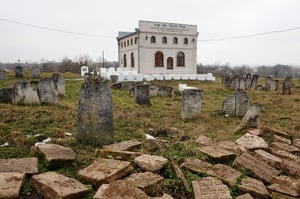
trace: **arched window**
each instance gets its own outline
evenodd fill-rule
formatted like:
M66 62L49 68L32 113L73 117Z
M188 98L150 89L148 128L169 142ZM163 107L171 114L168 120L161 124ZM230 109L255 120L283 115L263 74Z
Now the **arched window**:
M184 38L184 44L188 44L188 39L186 38Z
M160 51L159 51L155 53L155 67L163 67L163 53Z
M131 53L131 67L134 67L135 66L134 59L134 53Z
M166 45L167 41L167 37L163 37L162 39L162 43L165 43Z
M124 53L123 58L124 67L127 67L127 63L126 54L125 55Z
M173 58L172 57L168 57L167 60L167 69L169 70L173 69Z
M155 36L152 36L151 39L151 43L156 43L156 39Z
M173 38L173 43L176 44L178 44L178 38L176 37Z
M177 66L185 66L185 56L183 52L178 52L177 57Z

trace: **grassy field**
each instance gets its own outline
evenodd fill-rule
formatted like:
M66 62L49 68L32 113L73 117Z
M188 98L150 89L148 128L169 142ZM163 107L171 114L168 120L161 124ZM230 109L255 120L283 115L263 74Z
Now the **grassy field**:
M196 81L154 81L152 85L163 86L171 86L177 92L179 83L185 83L189 86L194 86L204 91L204 101L201 115L194 119L183 122L180 118L182 96L175 95L171 98L159 97L151 97L152 106L140 106L135 103L133 97L128 96L128 89L111 89L113 95L115 139L116 142L131 139L138 139L144 143L142 150L153 154L164 155L180 165L184 157L195 157L204 159L192 140L201 134L219 140L235 140L245 132L234 133L234 129L240 124L242 118L234 117L225 117L221 113L222 101L234 92L223 87L218 78L216 82ZM73 165L58 170L58 172L71 177L76 177L77 171L91 163L95 158L95 148L76 142L76 122L79 94L82 81L72 79L80 76L73 74L65 73L66 94L56 106L21 106L6 104L0 104L0 145L8 141L9 146L0 147L0 158L17 158L34 156L33 147L35 141L33 135L42 134L51 138L52 142L72 147L77 154L76 160ZM265 125L288 132L300 137L300 90L291 95L282 95L281 90L277 92L253 91L248 92L251 104L261 104L265 107L260 118L260 126ZM171 169L166 169L162 174L165 178L166 192L178 192L178 196L191 195L191 190L185 192ZM146 133L161 137L169 142L160 145L151 143L145 140ZM6 87L17 81L10 73L8 79L0 82L0 88ZM189 181L199 177L199 175L185 171L185 175ZM47 171L43 164L39 163L40 171ZM32 188L27 182L24 193ZM65 136L65 132L72 133L72 137ZM264 81L261 77L259 84L264 85ZM52 75L42 73L43 78ZM26 74L24 79L30 79L29 74ZM185 138L191 138L187 141L181 142Z

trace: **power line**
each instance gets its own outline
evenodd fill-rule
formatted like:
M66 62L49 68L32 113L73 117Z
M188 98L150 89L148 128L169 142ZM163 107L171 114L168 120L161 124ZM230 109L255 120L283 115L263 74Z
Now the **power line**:
M43 26L35 25L21 22L12 20L4 19L5 18L0 18L0 21L4 21L10 23L21 25L34 28L48 30L58 32L64 33L77 35L84 36L92 37L105 38L116 38L111 36L106 35L92 34L76 32L64 30L61 29L51 28Z

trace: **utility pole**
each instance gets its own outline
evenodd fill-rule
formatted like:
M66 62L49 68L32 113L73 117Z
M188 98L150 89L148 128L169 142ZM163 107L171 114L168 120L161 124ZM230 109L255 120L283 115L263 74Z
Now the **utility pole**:
M104 64L104 50L102 50L102 67L104 68L105 67Z

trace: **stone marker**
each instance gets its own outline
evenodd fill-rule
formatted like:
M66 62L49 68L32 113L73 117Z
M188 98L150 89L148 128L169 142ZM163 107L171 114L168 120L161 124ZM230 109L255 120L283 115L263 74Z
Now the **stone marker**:
M243 128L258 128L259 126L259 120L261 109L262 108L256 105L254 106L250 106L247 111L238 127L234 130L237 131Z
M113 182L113 181L126 175L132 171L133 169L130 162L117 160L101 158L99 158L94 161L91 165L83 169L79 170L78 174L78 178L86 181L91 183L97 187L99 187L101 184Z
M209 137L202 135L198 136L198 137L195 141L196 143L200 145L205 146L213 144L213 139Z
M291 93L292 81L293 81L292 77L289 77L285 78L285 79L283 83L283 95L287 95L286 94L290 95Z
M276 192L272 192L271 197L273 199L299 199L299 197L294 197L283 194Z
M228 114L232 116L235 116L235 98L237 97L233 96L230 96L224 100L222 104L222 112L226 114Z
M40 78L40 67L33 67L31 70L32 74L32 78Z
M241 176L241 172L235 169L234 169L229 166L221 164L215 164L212 168L212 169L207 172L208 174L209 175L217 178L223 181L223 182L231 187L234 187L235 183L236 185L237 179Z
M246 149L236 144L235 142L231 141L221 141L217 143L216 142L215 146L222 149L232 152L238 156L239 155L244 152L246 152Z
M236 197L235 199L255 199L248 193L241 195Z
M281 136L277 135L273 135L271 139L272 139L273 142L280 142L290 145L292 144L291 140Z
M256 179L247 177L247 178L242 179L242 181L240 185L238 185L238 189L240 193L249 193L256 198L263 198L268 199L270 194L269 193L264 184L260 181Z
M222 181L216 178L212 177L205 177L198 180L192 181L193 191L194 189L194 195L195 199L217 199L215 198L222 199L232 199L230 192L227 186L222 183Z
M278 176L274 178L273 178L270 186L268 186L268 189L278 192L286 194L291 196L298 197L300 196L300 178L296 178L288 176Z
M231 78L230 83L230 89L237 90L239 89L239 83L240 79L239 75L235 75Z
M290 175L294 175L300 177L300 166L299 162L291 161L284 159L283 160L281 164L281 167L286 173Z
M88 194L89 190L87 187L75 179L64 176L59 174L55 172L48 172L40 174L36 175L33 175L30 180L31 184L37 192L39 194L45 198L54 199L82 198Z
M279 80L273 80L271 84L271 86L270 90L273 91L278 91L279 84Z
M113 108L112 95L110 90L106 84L102 82L100 78L94 79L91 77L87 77L82 85L79 98L78 112L77 119L78 117L77 130L77 139L86 143L94 145L100 145L100 146L113 143L114 141L113 113Z
M272 142L271 145L272 148L279 150L287 151L288 152L294 154L300 153L300 149L291 145L281 142Z
M277 149L271 148L271 153L281 158L294 161L300 163L300 157L297 156L293 154L283 150L279 150Z
M6 75L6 72L2 69L0 69L0 80L6 80L7 79Z
M114 84L118 82L118 77L120 76L116 75L110 75L110 78L111 84Z
M251 80L250 89L255 90L257 86L257 82L259 77L258 75L253 75Z
M251 80L251 74L248 73L245 78L245 90L248 90L250 88Z
M149 198L142 190L135 186L122 180L118 180L109 184L103 184L98 190L94 196L94 199L149 199Z
M135 99L135 103L136 103L140 105L151 105L150 98L150 94L149 85L144 84L142 85L136 85L135 88L134 93Z
M224 88L228 88L229 90L230 86L230 76L226 74L225 73L222 77L222 84L226 87Z
M169 162L168 159L163 157L159 156L145 154L135 158L134 161L138 166L147 171L151 171L154 172L159 170L166 166Z
M249 107L250 102L249 99L249 98L246 92L242 90L238 90L237 92L236 90L235 97L236 95L235 104L235 108L236 114L234 115L239 116L244 116L246 113Z
M37 89L33 88L30 83L29 81L19 81L13 84L13 104L24 105L36 105L40 104L40 100L38 94Z
M245 148L248 150L259 149L268 149L268 145L264 140L264 139L258 136L247 133L245 135L236 140L236 144Z
M70 148L55 144L42 144L37 147L38 151L38 152L44 159L46 165L50 168L59 168L72 163L75 159L75 152Z
M0 198L3 199L16 199L20 198L20 194L23 183L26 177L25 173L13 172L1 172L0 175Z
M44 78L40 80L39 85L38 91L41 103L43 104L50 105L54 105L58 103L59 101L59 97L58 92L54 83L53 79L51 78Z
M267 152L263 150L262 150L258 149L260 150L255 150L255 157L259 159L264 161L270 165L277 168L280 168L281 162L282 164L282 159Z
M206 173L211 169L213 165L207 162L194 158L184 158L183 167L184 167L192 171L199 173L199 174Z
M196 117L200 115L202 107L203 95L203 91L199 89L184 89L183 92L181 110L181 119L184 120Z
M292 141L292 135L289 134L289 133L276 129L266 126L264 126L263 129L264 132L266 132L277 135L284 137L288 139L291 139Z
M270 166L266 163L263 161L261 161L254 157L248 153L245 153L243 154L237 158L235 160L233 164L234 166L243 167L250 171L256 177L261 179L266 182L270 183L273 177L275 177L279 175L280 173L280 171Z
M125 151L121 151L106 149L100 149L96 150L96 157L107 158L116 159L118 160L131 161L135 158L143 154L144 153L139 152Z
M0 172L17 172L29 174L34 174L38 173L38 159L34 157L30 158L26 158L16 159L15 158L11 159L0 159Z
M152 96L158 96L158 92L159 88L160 87L151 85L150 87L149 85L149 95Z
M3 88L1 89L0 90L0 103L4 103L11 104L13 103L13 88Z
M24 77L24 73L23 68L22 66L16 66L15 69L15 77L18 78L23 78Z
M64 96L65 94L65 80L63 76L64 75L62 75L58 73L53 73L52 76L52 78L54 82L55 88L56 86L57 91L60 96Z
M264 87L265 91L271 91L272 79L272 77L270 76L268 76L266 77L265 88Z
M170 97L170 98L172 97L172 93L173 89L172 87L164 86L160 86L158 89L158 96L163 97Z
M245 80L242 78L240 78L239 83L239 88L238 89L243 91L247 90L245 88Z
M142 143L140 141L134 140L126 140L128 141L124 141L108 145L103 146L103 148L109 150L124 151L128 151L134 148L138 148L140 147Z
M234 159L235 158L235 154L233 152L214 146L204 146L206 147L201 147L200 151L206 155L214 161L216 162L229 161Z

